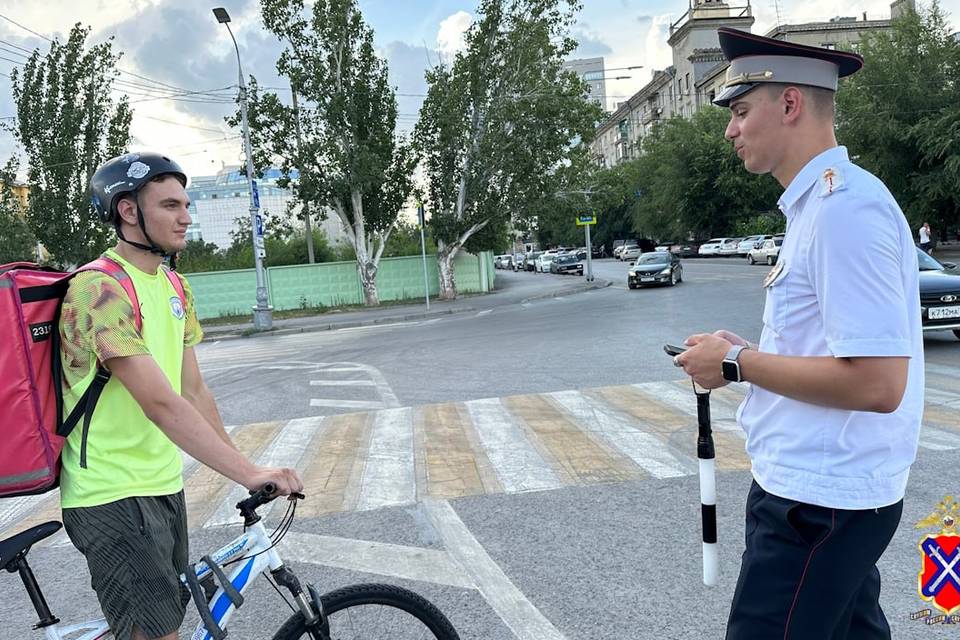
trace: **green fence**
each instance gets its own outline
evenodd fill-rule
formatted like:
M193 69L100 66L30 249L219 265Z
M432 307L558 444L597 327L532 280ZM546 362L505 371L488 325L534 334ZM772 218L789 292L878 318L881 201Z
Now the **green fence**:
M363 304L363 294L355 261L271 267L266 270L270 304L277 310ZM256 274L254 269L186 274L196 299L198 316L201 320L225 316L248 315L256 301ZM381 302L423 298L424 292L423 260L420 256L381 259L377 276L378 292ZM454 260L455 277L458 293L486 292L494 289L493 253L489 252L474 255L461 252ZM429 255L426 260L430 295L435 296L440 291L436 255Z

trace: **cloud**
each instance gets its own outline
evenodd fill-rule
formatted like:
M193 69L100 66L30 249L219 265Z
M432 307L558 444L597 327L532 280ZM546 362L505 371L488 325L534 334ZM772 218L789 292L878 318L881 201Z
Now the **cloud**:
M440 24L436 40L437 44L437 48L445 58L452 59L457 53L465 48L465 33L469 28L473 21L473 17L468 13L461 10L443 20Z
M611 47L604 42L598 37L583 30L575 29L571 32L571 36L577 41L577 47L571 54L571 58L583 58L605 56L612 53Z
M439 63L439 52L422 46L416 46L400 41L394 41L383 47L380 53L388 62L390 85L397 88L398 115L398 130L408 133L412 130L424 99L423 95L428 91L424 72L430 67Z

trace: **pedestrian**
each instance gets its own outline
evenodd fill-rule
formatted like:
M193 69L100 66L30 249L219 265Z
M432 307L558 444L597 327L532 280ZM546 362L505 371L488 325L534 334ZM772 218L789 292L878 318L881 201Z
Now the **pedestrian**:
M152 638L176 640L190 595L178 578L188 567L187 525L183 491L181 450L251 491L273 481L282 495L303 490L295 470L256 466L235 448L226 432L214 400L201 375L194 348L202 336L189 283L180 276L185 304L164 269L163 258L183 249L190 219L186 175L177 164L162 154L140 153L112 158L99 167L91 179L94 211L102 223L113 225L119 242L103 256L119 264L133 283L141 311L142 330L136 327L131 299L114 277L97 271L84 271L72 279L64 299L60 324L62 376L65 417L78 403L102 364L110 373L89 423L71 433L63 447L60 492L64 527L73 544L85 556L99 604L117 640Z
M920 248L926 253L931 254L931 234L930 227L928 222L924 222L918 231Z
M923 404L924 373L917 258L912 232L897 203L881 181L849 160L846 148L837 145L834 130L834 98L838 79L860 70L864 61L857 54L802 46L721 27L718 40L730 64L726 86L714 102L732 113L725 133L750 174L771 174L785 189L778 202L788 225L777 263L763 281L766 299L759 345L724 330L687 337L690 348L676 360L702 387L715 388L736 380L750 383L737 420L745 433L753 480L746 502L745 550L725 632L728 640L890 638L890 629L879 604L880 578L876 565L898 526L909 471L916 454Z

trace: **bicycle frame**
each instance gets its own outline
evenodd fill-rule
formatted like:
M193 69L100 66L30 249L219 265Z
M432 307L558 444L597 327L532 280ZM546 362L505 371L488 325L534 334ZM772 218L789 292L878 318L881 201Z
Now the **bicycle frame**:
M219 566L238 557L243 558L229 575L230 583L242 594L247 590L255 577L267 571L274 571L283 567L282 561L275 549L270 548L273 544L262 523L256 522L231 542L210 556ZM63 640L81 631L88 631L74 640L108 640L113 638L106 620L102 619L70 625L54 625L44 628L46 640ZM221 628L225 628L237 609L220 586L209 603L212 617ZM212 636L201 621L191 636L191 640L209 640ZM201 561L195 565L196 577L201 580L212 573L206 563ZM185 576L181 575L181 581L185 582Z

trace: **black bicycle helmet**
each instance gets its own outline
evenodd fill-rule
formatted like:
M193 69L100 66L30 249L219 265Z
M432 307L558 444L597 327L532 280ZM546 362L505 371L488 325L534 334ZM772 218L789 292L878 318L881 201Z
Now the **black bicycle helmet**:
M101 223L115 223L117 216L117 205L121 197L130 194L136 199L140 189L151 180L162 175L174 175L185 188L188 182L186 175L178 164L165 155L149 152L125 154L108 160L101 165L91 178L92 205ZM116 227L120 239L138 248L165 256L170 255L167 251L157 246L147 234L141 208L137 206L139 225L150 246L126 240L118 224Z

